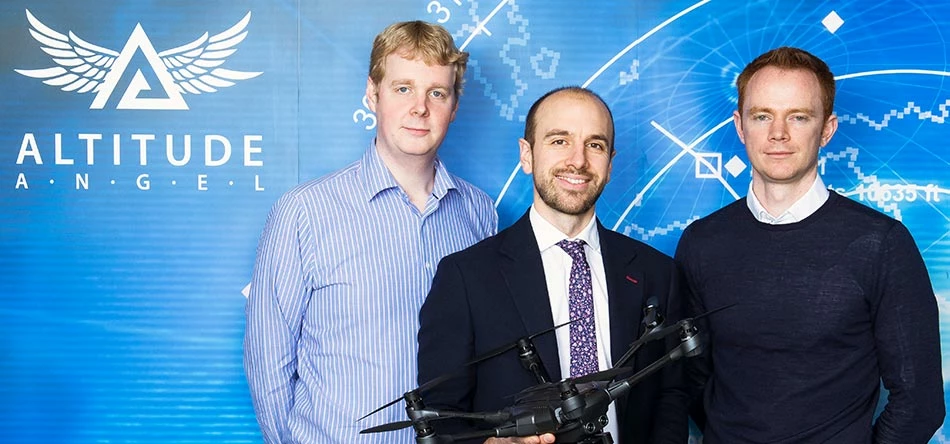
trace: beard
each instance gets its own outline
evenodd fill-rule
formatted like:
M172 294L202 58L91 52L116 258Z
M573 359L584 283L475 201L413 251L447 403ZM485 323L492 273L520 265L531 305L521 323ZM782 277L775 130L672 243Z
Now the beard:
M534 176L534 185L542 201L549 207L561 213L569 215L583 215L593 208L604 188L605 184L599 177L591 174L587 171L564 168L553 171L543 178L536 174ZM571 191L559 188L555 182L559 179L555 177L562 173L583 175L590 178L590 188L584 192Z

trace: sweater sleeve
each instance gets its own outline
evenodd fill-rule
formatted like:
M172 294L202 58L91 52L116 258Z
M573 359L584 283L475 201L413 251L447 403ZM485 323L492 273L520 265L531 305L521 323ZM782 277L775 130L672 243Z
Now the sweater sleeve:
M938 311L935 297L924 262L910 234L902 223L896 222L884 238L879 260L880 268L876 288L879 299L874 319L874 336L883 385L889 391L887 403L874 428L874 443L926 443L944 420L945 411L942 379Z

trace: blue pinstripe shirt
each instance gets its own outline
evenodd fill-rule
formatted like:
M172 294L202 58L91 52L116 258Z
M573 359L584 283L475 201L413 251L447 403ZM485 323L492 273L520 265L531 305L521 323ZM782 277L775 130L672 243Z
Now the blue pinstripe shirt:
M248 303L244 355L245 369L256 414L267 443L412 443L412 430L359 436L358 430L382 423L407 419L403 407L396 405L358 423L356 419L416 386L418 312L428 291L439 260L445 255L465 248L497 231L497 216L490 198L472 185L448 173L438 158L433 189L424 211L420 212L403 192L371 146L360 160L337 172L297 186L281 197L272 209L260 239Z

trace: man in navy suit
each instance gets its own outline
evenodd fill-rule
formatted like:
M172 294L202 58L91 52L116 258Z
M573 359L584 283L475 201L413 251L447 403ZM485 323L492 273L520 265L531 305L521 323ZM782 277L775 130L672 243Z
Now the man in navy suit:
M644 244L603 227L595 216L595 204L610 177L614 147L614 125L610 110L600 97L587 89L571 86L546 93L528 111L524 138L519 140L521 169L534 177L534 202L526 214L511 227L469 248L442 259L420 316L418 375L420 384L461 368L467 362L518 339L579 317L574 310L575 260L561 241L580 241L588 299L592 299L593 316L535 338L533 342L549 380L578 376L579 356L586 352L590 371L605 370L618 360L642 331L641 317L647 298L658 300L659 311L671 322L680 318L679 279L671 258ZM688 438L687 395L683 392L679 366L675 364L642 381L610 407L607 430L618 443L686 443ZM536 376L522 366L514 350L466 369L464 374L421 394L428 408L468 411L495 411L511 405L517 392L538 384ZM631 363L638 371L667 352L666 344L656 341L641 349ZM469 431L478 424L439 420L431 423L438 433ZM554 443L553 434L503 440L493 438L486 442ZM570 328L588 321L595 335L586 342L577 342L583 333Z

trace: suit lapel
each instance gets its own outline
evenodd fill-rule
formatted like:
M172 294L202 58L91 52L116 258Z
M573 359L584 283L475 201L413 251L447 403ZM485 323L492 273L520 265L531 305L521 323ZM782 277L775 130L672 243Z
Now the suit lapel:
M614 362L623 355L639 334L643 296L643 272L635 267L634 260L638 252L634 249L623 248L624 245L632 245L625 239L617 239L621 235L604 228L599 222L597 224L601 241L601 248L604 265L608 295L609 312L611 336L611 358Z
M512 225L499 249L501 271L512 298L528 334L533 334L554 326L540 253L527 213ZM627 240L618 238L619 234L606 229L598 221L597 226L600 238L607 286L611 337L611 359L615 360L621 357L639 334L643 298L643 272L636 267L634 261L638 251L622 247L630 244ZM549 376L555 381L561 379L556 337L552 332L536 337L533 342Z
M501 257L499 265L514 303L524 324L527 334L533 334L553 327L553 320L541 256L527 213L507 230L507 234L499 249ZM549 376L555 381L561 379L556 337L553 331L535 338L533 342Z

